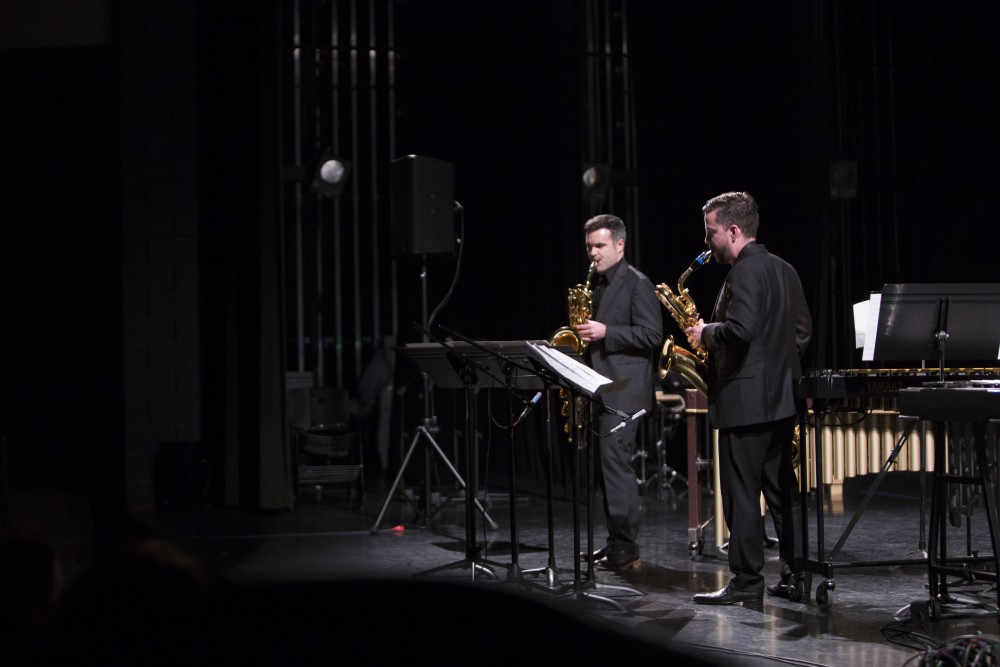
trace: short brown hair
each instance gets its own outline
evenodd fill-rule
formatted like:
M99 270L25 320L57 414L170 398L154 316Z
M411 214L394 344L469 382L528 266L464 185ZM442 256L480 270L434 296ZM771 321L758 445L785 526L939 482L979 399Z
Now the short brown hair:
M759 221L758 208L755 200L748 192L728 192L709 199L701 209L704 215L716 210L716 220L725 227L735 224L747 238L756 238Z

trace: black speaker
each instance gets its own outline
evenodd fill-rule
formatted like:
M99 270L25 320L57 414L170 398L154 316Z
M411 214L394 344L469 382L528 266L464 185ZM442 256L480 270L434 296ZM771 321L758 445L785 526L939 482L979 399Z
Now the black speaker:
M392 161L391 166L392 249L395 255L411 254L416 255L451 253L455 247L454 176L452 164L438 159L414 155L410 155Z

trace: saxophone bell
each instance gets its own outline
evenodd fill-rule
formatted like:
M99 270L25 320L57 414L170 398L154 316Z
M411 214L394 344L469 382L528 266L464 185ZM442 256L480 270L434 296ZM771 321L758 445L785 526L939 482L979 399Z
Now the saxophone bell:
M690 381L693 387L704 395L707 395L707 386L702 376L704 366L700 359L686 349L675 345L673 336L669 336L663 346L661 353L658 372L660 381L664 380L669 372L673 371L678 373Z
M568 347L578 352L585 348L585 344L572 326L563 326L558 329L550 336L549 343L551 347Z

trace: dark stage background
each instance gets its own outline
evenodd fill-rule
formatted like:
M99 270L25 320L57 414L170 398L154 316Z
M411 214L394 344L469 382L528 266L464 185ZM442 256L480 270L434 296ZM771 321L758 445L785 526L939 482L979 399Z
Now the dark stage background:
M822 332L807 365L814 367L858 367L848 307L889 282L985 282L997 279L996 270L968 247L976 221L987 219L988 187L997 132L983 94L996 88L988 71L997 49L976 36L976 25L997 12L983 3L950 10L917 9L897 3L781 3L756 6L733 2L692 3L628 3L628 47L635 108L638 220L637 264L656 282L673 283L703 246L700 206L712 194L740 188L755 194L761 207L761 241L799 268ZM428 72L411 95L399 152L433 155L456 164L456 197L466 207L466 264L454 296L437 320L478 337L512 339L545 335L563 322L565 287L582 280L586 265L577 231L589 212L577 194L581 126L579 64L567 55L579 26L569 19L572 3L527 3L513 10L484 11L477 3L434 3L435 15L417 26L414 48ZM702 310L710 307L725 270L712 264L686 283ZM857 162L856 197L831 199L831 169L840 160ZM451 264L445 260L437 272L450 280Z
M672 285L703 246L700 206L710 195L747 189L761 204L760 241L799 268L813 311L817 337L805 363L810 368L858 368L849 305L892 282L997 282L989 231L998 134L995 121L997 3L973 2L951 6L888 2L485 2L411 1L359 4L358 14L337 2L189 4L94 2L104 20L88 39L62 42L5 27L0 61L4 167L2 428L8 451L8 477L52 484L130 506L150 501L152 459L157 443L169 440L204 440L213 466L213 498L223 504L245 504L247 469L256 484L267 462L227 446L229 391L249 374L239 360L254 357L253 388L269 386L257 360L272 342L263 334L235 355L229 335L264 297L235 302L223 284L257 274L232 239L249 218L260 228L260 247L280 253L281 306L250 319L281 324L276 356L284 370L322 370L326 383L358 395L363 374L385 339L399 344L421 339L410 323L422 321L421 258L394 255L390 243L388 162L412 153L453 163L454 193L464 210L461 271L454 253L427 257L427 299L438 323L477 340L544 339L566 320L565 289L583 279L586 267L580 227L597 208L629 217L629 257L656 282ZM339 81L344 109L366 101L349 93L370 84L371 120L326 132L333 111L306 129L308 144L295 159L289 65L293 5L301 25L337 16L393 25L393 87L376 86L389 75L385 63ZM197 351L191 377L160 384L137 375L130 356L138 350L157 367L157 336L129 324L138 260L124 231L139 226L190 240L200 279L174 271L162 286L171 300L196 299L190 335L181 344ZM322 281L309 266L316 243L308 217L336 216L321 243L343 242L324 257L327 280L344 275L337 297L306 293L305 356L296 356L293 232L288 182L308 177L315 151L336 142L356 156L347 195L335 204L304 203L306 283ZM627 82L631 182L616 185L598 205L585 201L579 183L584 161L617 162L601 143L621 129L611 122L592 146L592 115L626 103L614 85L595 101L588 96L587 72L594 23L614 34L611 81ZM725 269L711 264L686 283L702 312L709 310ZM176 174L169 188L148 188L134 166L168 160ZM393 426L419 417L419 393L406 389L392 415ZM320 360L314 341L316 312L339 332ZM396 388L412 387L415 369L401 355L393 373ZM27 21L33 29L67 22L54 13ZM147 429L150 414L191 428ZM168 133L142 132L147 112ZM238 268L228 275L217 267L225 256ZM231 475L242 476L238 492L225 490ZM163 199L175 210L164 225ZM9 9L8 27L25 15ZM404 436L393 428L391 452ZM370 431L378 413L363 416ZM679 333L665 313L665 330Z

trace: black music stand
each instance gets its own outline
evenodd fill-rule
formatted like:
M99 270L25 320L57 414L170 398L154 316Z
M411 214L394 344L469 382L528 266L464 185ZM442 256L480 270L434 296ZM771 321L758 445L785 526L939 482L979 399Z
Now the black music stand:
M577 397L584 397L603 410L609 409L599 403L597 398L626 386L629 379L611 381L565 353L550 347L529 343L527 351L529 358L542 375L561 387L570 395L571 423L577 424ZM620 603L612 598L593 593L590 588L599 589L603 588L619 590L638 595L643 593L631 587L604 584L597 582L593 559L588 558L588 573L585 581L582 576L579 555L581 551L581 530L579 492L580 486L581 452L587 449L587 498L588 502L587 553L593 553L594 480L593 447L576 445L574 456L573 490L572 494L574 542L574 578L568 592L561 595L576 600L589 599L605 603L621 611L626 611ZM634 415L619 413L625 423L645 415L645 409Z
M940 616L940 604L957 601L949 595L946 574L959 574L970 584L974 575L969 564L984 561L1000 569L1000 554L997 547L997 509L985 482L989 463L985 451L985 422L998 416L978 407L977 400L982 398L974 387L963 387L961 381L949 382L945 379L946 359L957 360L978 365L995 364L1000 357L1000 283L978 284L896 284L884 286L880 300L877 335L873 354L875 358L889 360L938 359L939 381L926 383L924 387L900 390L901 415L932 422L935 435L930 517L929 543L927 554L930 598L928 604L930 617ZM970 553L964 558L948 557L946 533L942 516L948 515L944 490L946 484L971 485L980 491L989 528L993 553L992 557L984 559ZM972 423L976 476L945 471L949 449L946 445L950 422ZM997 575L995 571L991 576L996 587ZM979 577L988 578L986 573L978 572ZM911 615L919 615L911 606Z
M909 284L885 284L878 299L877 324L872 348L866 347L865 356L879 361L918 362L923 366L928 360L938 360L938 383L944 385L948 359L977 364L994 364L1000 356L1000 284L958 283L913 283ZM921 446L921 500L925 499L925 450ZM892 459L915 426L917 422L910 422L893 451ZM924 539L924 505L921 501L921 530L920 548L926 558L926 543Z
M930 529L930 544L927 561L929 584L929 597L927 601L918 600L909 605L912 617L941 618L941 604L952 603L987 608L979 599L963 600L951 595L948 587L959 584L976 585L978 581L992 581L996 593L1000 566L1000 547L997 540L998 523L995 490L989 486L988 479L991 463L986 451L986 429L989 421L1000 418L1000 385L991 382L988 386L962 382L950 382L919 388L907 388L900 391L900 408L902 413L932 422L935 434ZM949 515L945 490L946 485L966 485L974 487L984 507L992 552L988 557L979 556L968 543L965 557L949 557L943 517ZM951 460L951 425L971 426L971 431L976 474L962 464L945 466ZM982 568L974 569L973 565L978 563L993 567L992 571ZM947 581L947 575L956 575L961 578L952 584ZM967 540L972 525L967 519Z
M872 295L878 301L876 334L870 346L867 339L863 359L885 361L924 361L935 359L939 362L940 381L944 381L946 359L974 362L979 361L995 363L1000 355L1000 283L987 284L983 283L915 284L885 284L880 296Z
M517 500L515 466L515 427L530 412L534 402L528 404L519 417L515 419L512 400L515 386L520 389L545 389L546 385L541 373L526 363L528 345L544 344L544 341L474 341L441 325L442 330L487 356L480 362L485 374L504 384L507 400L507 429L509 450L508 461L508 477L510 525L511 562L508 568L507 581L528 583L523 580L519 562L519 541L517 515ZM554 568L547 578L551 582L555 581L552 528L550 520L550 565ZM548 498L551 518L551 492ZM535 399L542 397L540 392Z
M472 566L474 577L477 570L493 574L484 564L476 537L475 508L479 511L493 529L498 527L476 497L477 473L477 448L475 443L476 423L475 394L478 388L478 369L475 360L462 356L450 347L440 343L406 344L405 349L417 364L436 385L443 388L464 388L467 450L466 471L467 483L447 458L425 425L419 426L376 520L370 531L376 533L388 506L396 492L415 449L422 439L436 452L465 493L466 507L466 558L433 571L459 566Z

